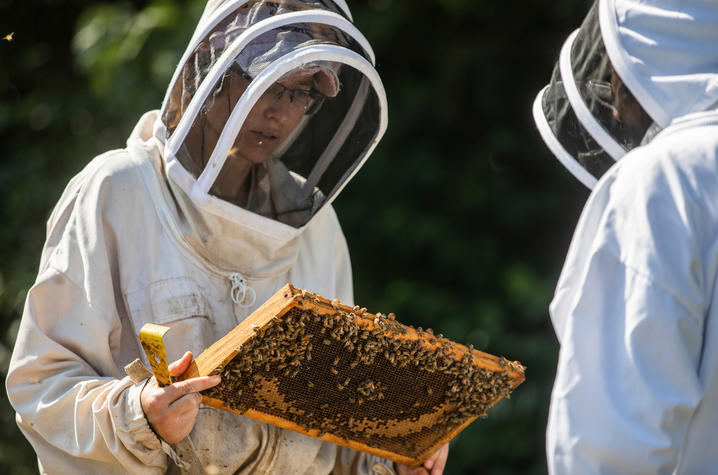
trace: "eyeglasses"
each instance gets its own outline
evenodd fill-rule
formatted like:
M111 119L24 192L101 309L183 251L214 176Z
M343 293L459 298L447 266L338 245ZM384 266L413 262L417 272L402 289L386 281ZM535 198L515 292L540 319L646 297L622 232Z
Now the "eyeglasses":
M323 103L325 96L317 91L301 89L291 89L279 83L275 83L264 93L263 97L271 97L276 101L280 101L286 92L288 94L290 107L302 109L304 115L311 115L319 109Z
M325 100L325 96L316 90L296 89L291 89L277 82L276 82L263 93L262 98L273 99L276 103L283 98L285 93L288 93L289 100L289 104L291 108L301 109L304 115L311 115L317 112ZM236 66L232 65L229 70L239 75L248 82L252 82L252 78Z

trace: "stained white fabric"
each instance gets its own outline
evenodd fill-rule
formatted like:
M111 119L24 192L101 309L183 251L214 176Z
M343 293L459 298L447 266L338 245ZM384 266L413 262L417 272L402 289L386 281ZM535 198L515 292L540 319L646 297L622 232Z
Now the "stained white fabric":
M165 338L169 360L177 360L187 349L197 354L232 328L287 282L345 302L352 302L351 269L345 240L332 207L325 207L295 239L281 245L256 232L249 221L245 228L197 210L180 188L165 179L160 144L152 134L157 112L144 115L125 148L96 157L68 186L50 218L38 278L29 292L7 379L8 398L17 412L17 422L37 453L42 472L67 474L162 473L173 469L144 416L139 399L142 383L134 384L122 373L124 365L143 355L137 337L142 324L151 322L171 327ZM387 461L209 407L202 407L191 436L206 469L214 466L221 473L370 474L372 465ZM230 295L235 272L256 292L256 303L247 309L234 304Z
M552 321L561 346L557 374L551 400L547 441L549 472L557 474L709 474L718 471L718 339L718 278L718 113L710 112L679 119L650 143L629 153L598 182L579 221L550 309Z

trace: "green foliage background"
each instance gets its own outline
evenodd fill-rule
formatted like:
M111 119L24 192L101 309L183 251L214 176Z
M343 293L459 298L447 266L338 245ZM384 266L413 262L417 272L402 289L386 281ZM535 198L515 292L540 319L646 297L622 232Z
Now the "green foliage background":
M354 261L356 300L373 311L395 312L401 321L435 331L488 352L519 360L527 366L527 381L512 395L459 435L452 447L446 474L520 474L545 472L544 430L558 347L550 325L547 308L586 191L551 157L534 128L530 111L535 94L548 80L561 43L588 10L588 0L502 2L481 0L348 0L356 23L373 45L389 101L389 129L375 153L335 203ZM141 113L159 106L170 77L204 5L201 0L106 1L52 0L36 1L0 0L0 37L14 31L13 41L0 41L0 338L0 370L4 381L27 289L33 283L44 238L44 222L67 181L98 153L121 146ZM36 473L32 450L15 426L13 413L4 391L0 393L0 473Z

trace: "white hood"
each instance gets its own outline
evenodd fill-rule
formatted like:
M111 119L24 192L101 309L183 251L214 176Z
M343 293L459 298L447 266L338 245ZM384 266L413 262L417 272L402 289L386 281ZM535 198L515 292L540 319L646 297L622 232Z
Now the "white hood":
M673 120L687 114L715 108L718 102L718 3L710 1L660 0L647 1L627 0L601 0L599 11L601 30L608 55L618 74L641 105L654 121L664 128Z
M596 0L580 28L573 32L565 42L549 85L540 91L534 103L533 115L541 136L554 154L571 173L589 188L618 160L635 147L649 142L662 129L679 117L715 108L718 103L718 3L706 1L655 0ZM618 109L623 105L633 113L633 120L626 120Z
M154 135L160 142L167 175L174 184L182 189L191 202L208 221L221 219L223 223L248 229L280 248L292 241L321 209L332 201L368 158L386 129L387 117L386 99L381 81L373 66L374 55L367 41L351 22L351 17L344 1L320 0L290 0L283 2L260 0L209 1L171 82L160 115L154 126ZM291 89L278 82L292 77L307 78L315 85L307 91L311 98L292 126L282 127L266 120L258 126L255 117L267 117L257 111L273 100L295 108L297 89Z

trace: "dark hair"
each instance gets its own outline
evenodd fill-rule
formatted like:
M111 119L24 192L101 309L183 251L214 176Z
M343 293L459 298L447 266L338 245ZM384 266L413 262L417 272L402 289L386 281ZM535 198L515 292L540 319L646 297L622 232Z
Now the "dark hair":
M653 121L638 102L612 66L610 66L611 101L614 109L614 115L616 119L621 122L627 127L637 132L642 136L652 123Z

